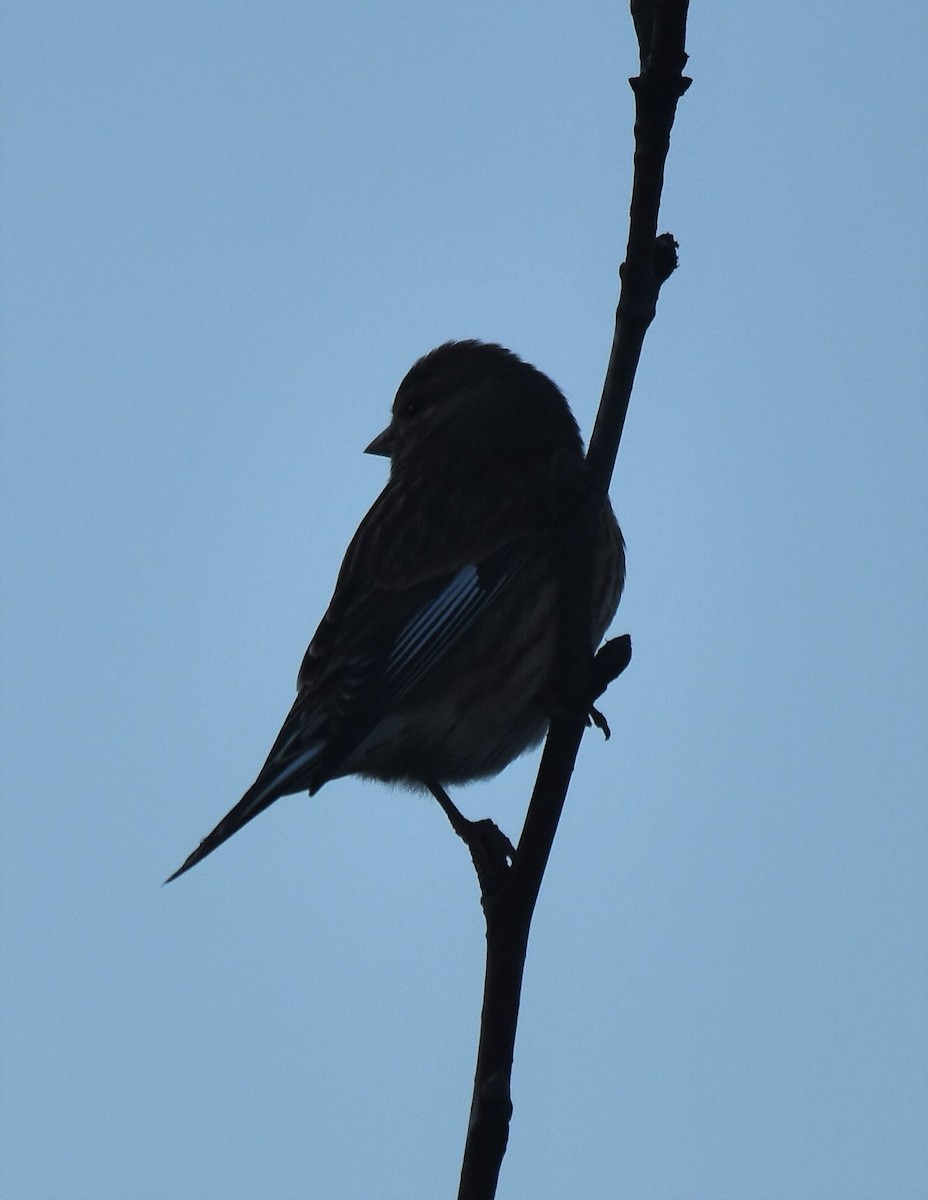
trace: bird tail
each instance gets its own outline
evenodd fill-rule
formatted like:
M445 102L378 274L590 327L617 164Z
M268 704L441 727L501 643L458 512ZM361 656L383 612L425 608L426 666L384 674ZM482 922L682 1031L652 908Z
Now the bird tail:
M196 865L244 826L282 796L304 790L315 791L322 781L315 781L313 768L325 743L323 739L316 739L292 753L293 736L286 723L265 765L255 782L242 798L205 838L176 871L165 880L165 884L173 881Z
M303 704L298 696L257 778L238 803L203 840L164 883L171 883L205 858L209 854L282 796L291 796L295 792L314 792L325 783L325 776L319 779L318 759L328 742L319 728L318 719L307 720Z
M280 797L283 793L259 778L234 807L200 843L177 870L163 882L170 883L189 870Z

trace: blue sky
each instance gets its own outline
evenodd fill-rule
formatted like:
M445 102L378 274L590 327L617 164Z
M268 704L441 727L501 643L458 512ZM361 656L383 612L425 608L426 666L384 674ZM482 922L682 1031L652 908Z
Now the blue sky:
M630 180L633 31L622 5L42 2L2 7L2 646L2 1190L13 1200L427 1199L454 1194L469 1099L482 977L483 926L470 862L433 802L351 779L280 802L177 885L159 885L251 782L289 706L300 657L327 602L345 544L385 480L385 463L360 453L385 422L395 386L417 356L450 336L498 339L553 375L589 432L608 355ZM648 338L612 491L629 550L629 586L613 630L633 634L634 663L604 701L614 738L587 738L533 926L513 1084L516 1112L499 1197L661 1200L913 1200L928 1193L926 578L925 8L915 3L812 5L693 3L689 39L693 84L677 116L661 224L679 238L681 259ZM526 758L494 781L456 794L462 808L517 833L535 762Z

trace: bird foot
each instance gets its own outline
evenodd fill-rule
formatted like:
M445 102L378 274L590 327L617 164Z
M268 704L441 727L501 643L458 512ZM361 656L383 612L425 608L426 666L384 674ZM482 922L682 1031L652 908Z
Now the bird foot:
M441 806L454 830L468 847L477 875L484 907L491 898L497 895L507 880L515 854L515 849L510 840L496 824L488 818L474 821L464 817L440 784L426 781L425 785Z

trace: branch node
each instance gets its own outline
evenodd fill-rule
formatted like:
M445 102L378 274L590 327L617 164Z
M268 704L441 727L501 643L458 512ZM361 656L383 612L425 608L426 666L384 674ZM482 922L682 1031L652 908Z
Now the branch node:
M632 647L630 635L625 634L605 642L596 653L592 668L592 700L598 699L606 690L609 684L619 677L629 665L632 657Z
M658 290L662 285L679 266L678 250L680 245L668 231L657 236L654 240L652 258L655 285ZM620 281L624 282L627 269L626 262L622 261L619 267L618 273Z
M671 233L667 232L657 236L654 245L654 270L658 286L662 285L679 266L678 252L679 246Z
M513 1111L508 1074L502 1070L497 1070L486 1078L476 1093L470 1124L471 1131L481 1125L496 1127L502 1124L506 1130L505 1136L508 1141L508 1127Z
M675 104L688 89L692 82L691 78L681 75L671 67L650 65L637 76L630 77L628 83L637 97L647 97L649 100Z

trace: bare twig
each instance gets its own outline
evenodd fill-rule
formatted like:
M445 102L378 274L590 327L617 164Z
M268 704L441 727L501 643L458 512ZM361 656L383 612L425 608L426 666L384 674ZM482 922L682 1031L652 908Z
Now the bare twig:
M486 843L473 837L475 826L445 809L471 850L480 881L487 926L487 964L474 1090L458 1200L493 1200L512 1114L510 1080L525 958L532 915L592 703L629 662L631 651L628 637L609 642L592 660L590 643L595 535L613 471L644 336L653 318L660 287L676 266L676 244L670 235L656 236L664 168L677 103L691 81L683 77L687 0L632 0L631 7L640 49L641 73L630 81L636 102L634 173L628 242L616 318L615 333L601 401L588 452L590 493L579 501L562 539L559 715L552 721L522 834L510 866L498 843L487 866Z

